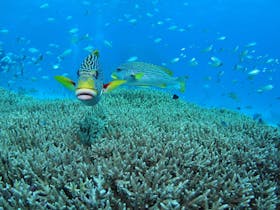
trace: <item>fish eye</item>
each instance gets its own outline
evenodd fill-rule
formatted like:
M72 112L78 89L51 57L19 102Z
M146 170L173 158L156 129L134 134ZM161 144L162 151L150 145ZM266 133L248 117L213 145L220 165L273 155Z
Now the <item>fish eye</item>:
M117 68L116 71L119 72L121 71L121 68Z
M94 77L96 78L94 79L98 79L99 74L98 71L95 71Z

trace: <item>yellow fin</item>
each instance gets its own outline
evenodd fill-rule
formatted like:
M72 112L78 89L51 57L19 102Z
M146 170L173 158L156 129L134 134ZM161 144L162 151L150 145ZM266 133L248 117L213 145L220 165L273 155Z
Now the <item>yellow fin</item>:
M179 84L179 86L180 92L184 93L186 88L186 79L188 79L188 76L184 76L186 77L179 77L177 80Z
M110 82L109 83L104 85L104 92L110 92L118 87L123 84L127 82L126 80L114 80Z
M136 73L134 76L134 77L136 80L140 80L144 75L144 73L140 72L142 73Z
M57 75L59 76L54 76L55 80L56 80L65 87L70 90L73 91L75 90L75 82L68 78L64 76L61 76Z

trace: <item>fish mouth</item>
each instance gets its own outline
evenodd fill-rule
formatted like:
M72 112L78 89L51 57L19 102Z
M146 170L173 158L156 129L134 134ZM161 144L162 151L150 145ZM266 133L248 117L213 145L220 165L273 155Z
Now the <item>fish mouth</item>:
M97 91L92 89L77 89L75 93L76 93L76 96L79 100L84 101L91 100L95 97L97 96Z

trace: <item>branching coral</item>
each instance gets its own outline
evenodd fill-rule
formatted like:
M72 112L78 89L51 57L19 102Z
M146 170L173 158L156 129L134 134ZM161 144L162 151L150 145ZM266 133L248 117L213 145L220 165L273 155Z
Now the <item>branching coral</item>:
M178 100L173 100L165 93L148 90L129 90L123 89L104 96L97 107L87 107L78 102L66 100L54 101L40 101L11 93L1 89L0 152L0 206L7 209L21 208L42 209L185 209L274 209L279 208L279 173L280 157L279 148L280 134L278 129L257 123L249 118L226 110L206 109Z

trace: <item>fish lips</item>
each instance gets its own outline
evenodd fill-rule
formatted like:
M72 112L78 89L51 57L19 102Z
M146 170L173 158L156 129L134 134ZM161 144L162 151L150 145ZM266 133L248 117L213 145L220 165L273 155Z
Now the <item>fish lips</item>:
M76 96L79 100L84 101L92 100L94 98L98 95L97 91L93 89L77 89L75 93L76 93Z

